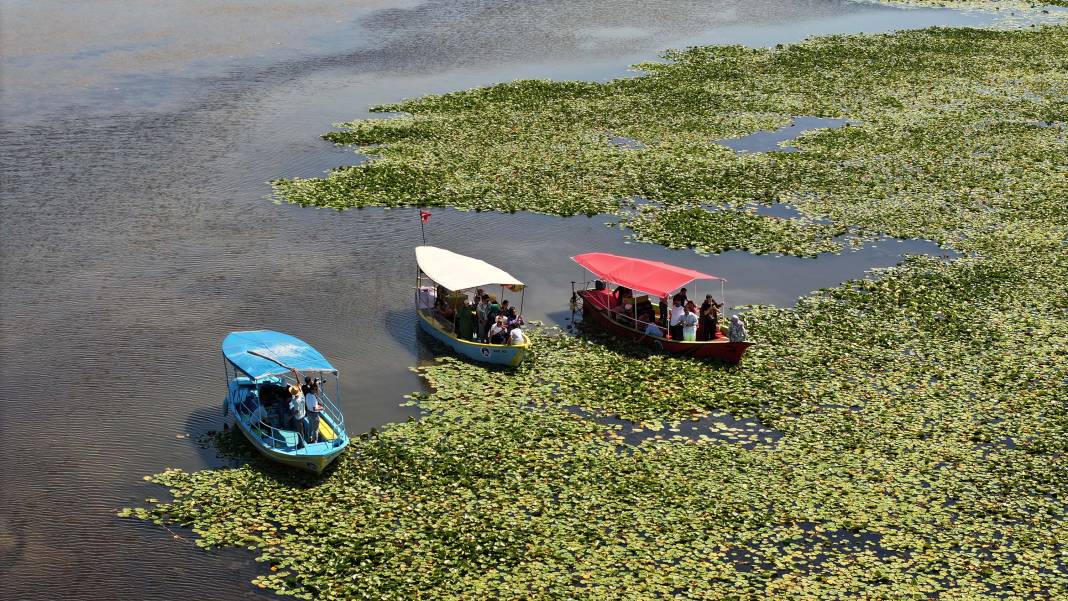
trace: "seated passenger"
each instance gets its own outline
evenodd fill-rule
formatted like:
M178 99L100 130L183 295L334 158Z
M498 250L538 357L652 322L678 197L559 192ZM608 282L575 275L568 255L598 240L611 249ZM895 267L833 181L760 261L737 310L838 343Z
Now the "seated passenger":
M508 343L511 345L521 345L527 342L525 335L522 331L521 327L517 325L510 330Z
M515 328L524 325L523 317L519 315L514 306L509 308L505 316L507 321L507 325L509 329Z
M728 333L728 337L731 342L744 342L747 338L747 331L744 323L738 315L732 315L731 322Z
M498 315L493 325L490 329L488 334L489 344L506 344L508 337L507 325L503 318L505 317Z
M651 313L643 313L639 320L640 322L645 324L644 330L644 334L649 336L660 337L664 337L664 331L653 321L653 317Z

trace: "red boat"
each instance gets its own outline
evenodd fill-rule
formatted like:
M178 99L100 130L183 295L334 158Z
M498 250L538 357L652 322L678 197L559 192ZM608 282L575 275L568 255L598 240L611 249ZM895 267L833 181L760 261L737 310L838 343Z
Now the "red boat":
M597 326L613 335L633 340L667 354L713 359L736 365L752 343L744 341L731 341L718 327L711 340L690 341L672 338L662 327L660 336L648 332L650 322L641 320L642 315L654 315L654 325L660 323L659 299L670 297L672 292L696 280L725 280L717 276L671 265L661 262L602 253L586 253L571 258L598 278L593 289L589 287L590 282L584 282L584 289L573 293L581 302L583 321ZM609 284L629 289L620 294L607 290ZM649 294L658 300L655 306L649 299ZM638 292L645 292L646 296L633 296Z

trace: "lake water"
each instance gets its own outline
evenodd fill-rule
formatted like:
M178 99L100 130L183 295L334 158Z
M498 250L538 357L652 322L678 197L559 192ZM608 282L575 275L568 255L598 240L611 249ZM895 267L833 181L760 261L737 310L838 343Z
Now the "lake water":
M1 174L0 286L0 412L0 578L6 599L142 599L270 597L247 583L261 568L242 550L204 551L161 528L114 517L115 509L163 493L140 478L169 466L193 470L218 463L188 437L219 427L225 386L218 343L230 329L271 328L291 332L318 347L342 371L342 405L353 433L405 418L401 395L421 387L408 367L430 356L412 315L413 247L421 240L415 210L369 209L344 213L271 204L266 180L281 176L314 175L358 157L318 139L331 123L363 116L374 103L525 77L604 79L628 75L627 64L652 58L658 49L701 43L775 44L829 32L879 31L936 24L987 24L991 17L940 10L901 9L839 0L600 2L310 2L220 3L203 1L123 3L4 0L0 5ZM709 270L729 279L728 302L790 304L798 295L896 262L903 252L939 252L928 242L883 241L860 252L809 259L758 257L738 252L712 257L630 243L603 219L438 211L428 226L428 242L492 261L527 281L526 317L565 324L570 281L582 275L567 257L588 250L631 253Z

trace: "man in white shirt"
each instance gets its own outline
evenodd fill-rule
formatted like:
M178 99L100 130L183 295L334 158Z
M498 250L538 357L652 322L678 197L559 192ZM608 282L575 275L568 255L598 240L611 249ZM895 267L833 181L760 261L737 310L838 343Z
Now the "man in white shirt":
M677 340L681 340L683 337L683 329L681 321L683 316L685 315L685 310L680 299L676 297L673 301L673 306L670 313L670 323L669 321L671 338Z
M503 316L498 315L495 322L490 328L487 337L490 344L504 344L507 339L507 328Z
M306 420L305 437L308 443L313 443L318 442L320 413L321 409L317 396L319 392L319 382L318 378L310 383L309 390L304 396L306 407Z

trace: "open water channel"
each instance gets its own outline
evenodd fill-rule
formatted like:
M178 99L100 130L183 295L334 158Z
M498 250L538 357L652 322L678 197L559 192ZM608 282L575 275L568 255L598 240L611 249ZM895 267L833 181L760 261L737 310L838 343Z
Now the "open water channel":
M945 10L903 9L843 0L476 2L206 2L78 2L3 0L0 17L2 128L0 243L0 581L5 599L241 598L265 595L248 584L260 568L244 551L204 551L156 526L114 517L115 509L163 493L140 478L169 466L195 470L218 462L189 438L220 427L225 385L218 343L230 329L271 328L293 333L318 347L342 371L342 405L352 434L407 417L401 396L422 386L409 367L431 355L412 315L413 251L421 236L414 210L367 209L342 213L271 204L266 180L281 176L311 176L359 158L317 138L331 123L363 116L370 104L524 77L605 79L627 75L627 64L652 58L658 49L701 43L775 44L829 32L881 31L931 25L987 25L993 17ZM562 218L437 210L428 226L428 242L495 262L527 282L526 317L565 324L570 283L580 273L567 257L591 250L637 254L711 271L729 279L728 302L790 304L796 296L897 262L903 252L940 252L929 242L884 241L858 252L802 259L731 253L712 257L630 243L602 217Z

